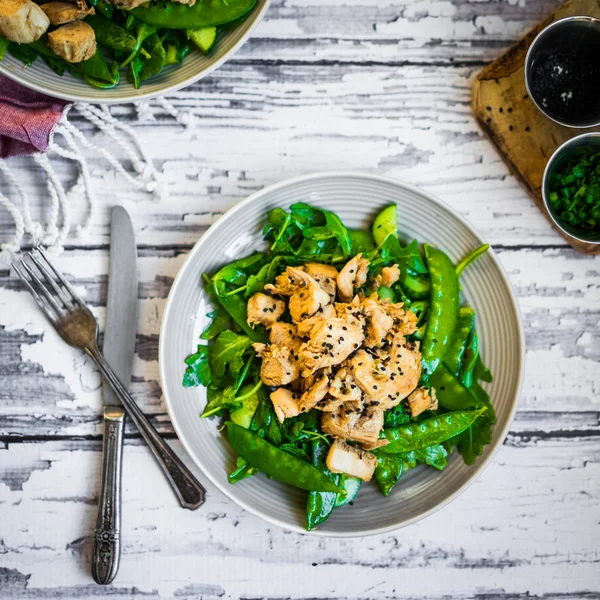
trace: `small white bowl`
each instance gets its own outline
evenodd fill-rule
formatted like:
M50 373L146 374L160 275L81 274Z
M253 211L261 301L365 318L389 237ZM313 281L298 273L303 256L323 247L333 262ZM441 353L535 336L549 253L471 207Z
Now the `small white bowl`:
M194 49L185 58L181 64L165 67L161 73L142 83L141 87L137 89L125 79L125 73L121 71L121 81L116 87L108 89L98 89L81 80L77 79L66 73L62 76L57 75L39 58L32 66L24 67L22 61L16 59L7 52L4 60L0 62L0 73L29 88L50 96L70 101L80 101L101 104L112 104L126 102L133 102L164 95L184 87L211 73L237 52L263 17L272 0L258 0L253 10L246 20L235 28L222 34L213 51L207 56Z
M462 217L434 197L416 188L385 177L345 172L310 175L282 182L256 193L229 211L196 244L173 284L164 313L159 344L160 373L165 401L176 432L189 454L215 486L239 505L270 523L304 534L306 492L269 479L261 474L233 485L228 484L227 476L236 460L224 433L218 431L219 419L199 419L206 402L205 388L183 388L184 359L196 350L200 334L209 321L205 314L211 310L210 301L201 284L203 272L212 273L222 265L266 246L261 235L267 210L279 206L286 208L296 202L307 202L334 212L351 228L367 228L378 211L392 203L397 203L399 230L407 238L438 245L456 262L484 241ZM502 444L516 409L522 379L524 360L524 341L518 307L507 278L494 252L490 250L461 276L462 296L477 312L476 322L484 359L494 375L494 382L488 386L497 415L492 442L473 466L468 467L456 452L443 473L428 467L413 469L403 476L389 497L384 497L373 482L363 485L353 505L340 508L318 529L309 534L325 536L361 536L389 531L422 519L458 496L481 472Z

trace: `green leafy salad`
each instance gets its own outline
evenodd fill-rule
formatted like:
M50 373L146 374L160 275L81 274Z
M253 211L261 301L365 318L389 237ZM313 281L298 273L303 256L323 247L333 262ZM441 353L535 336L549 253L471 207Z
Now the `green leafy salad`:
M199 51L207 55L218 41L220 33L238 26L246 19L256 4L256 0L62 0L37 3L30 0L0 0L0 61L8 52L28 66L40 58L59 76L67 72L97 88L111 88L118 84L122 73L137 88L150 77L157 75L167 66L181 63L190 51Z
M217 273L204 275L204 284L216 307L196 352L187 359L183 386L207 386L207 403L201 417L224 417L227 439L239 458L227 477L232 485L263 471L267 476L307 490L306 526L309 531L325 521L335 509L352 502L363 483L373 479L387 497L405 472L421 464L443 471L454 450L471 466L491 440L495 414L488 395L480 383L493 380L481 357L473 308L460 303L460 274L489 247L477 248L456 265L439 248L414 241L404 246L398 238L396 204L386 208L375 218L370 232L348 229L336 214L301 202L286 209L270 209L263 234L269 248L223 266Z

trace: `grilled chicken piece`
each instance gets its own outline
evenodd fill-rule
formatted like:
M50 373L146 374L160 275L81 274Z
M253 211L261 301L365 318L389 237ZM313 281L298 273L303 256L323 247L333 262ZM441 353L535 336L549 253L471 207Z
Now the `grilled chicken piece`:
M193 7L196 2L196 0L170 0L172 1L187 5L191 7L192 5ZM147 1L149 0L145 0Z
M420 387L413 391L408 397L408 403L411 416L415 417L427 410L436 410L438 407L438 403L434 387L429 390L426 387Z
M329 295L331 302L335 301L336 295L336 281L339 273L335 267L319 263L306 263L304 266L304 270L312 277L316 280L326 293Z
M338 370L330 384L329 389L329 393L332 397L341 402L356 401L361 400L362 396L362 390L358 387L350 370L343 367Z
M359 253L347 263L337 277L337 285L339 298L344 302L349 302L352 298L354 294L354 288L359 288L366 282L368 271L369 261L362 258L362 253Z
M358 385L372 401L380 402L379 408L385 410L395 406L416 388L421 374L421 354L416 343L407 343L402 334L396 333L390 340L388 349L383 357L376 359L365 351L361 350L351 359L351 366L353 375Z
M301 412L307 412L317 405L326 395L329 387L329 379L326 375L322 375L310 388L305 391L300 400L300 408Z
M285 272L278 276L274 285L268 283L264 288L267 293L286 296L290 296L289 305L290 313L294 322L297 323L315 314L329 304L329 296L311 276L300 268L294 267L288 267Z
M368 452L351 446L345 443L341 439L336 439L329 450L326 460L327 466L332 473L343 473L368 481L372 478L374 471L378 463L376 456Z
M52 25L62 25L77 20L84 19L86 16L95 14L94 7L81 9L81 8L68 2L56 1L51 2L40 5L40 7L48 17Z
M285 303L279 300L262 293L256 293L248 300L247 309L247 323L252 326L258 324L265 326L269 330L273 325L285 311Z
M381 347L388 333L392 328L394 324L394 320L388 313L386 309L386 305L380 303L377 298L377 294L373 294L370 298L363 300L362 305L363 311L366 318L366 323L367 335L364 344L368 348Z
M11 41L22 44L31 43L38 40L47 30L50 24L50 21L42 9L36 4L29 0L0 0L0 34Z
M405 310L402 303L397 303L395 304L389 304L385 305L389 315L391 316L394 321L394 327L395 331L405 336L413 334L417 329L417 316L410 310Z
M267 385L277 387L291 383L299 377L299 369L293 358L289 348L275 345L268 345L256 343L253 346L258 355L262 360L260 375L263 382Z
M48 42L51 50L56 54L60 56L70 63L79 63L92 57L96 51L96 41L94 31L90 25L81 21L74 21L61 26L48 34Z
M314 315L297 323L297 328L298 334L302 337L308 337L315 325L321 322L326 321L335 317L336 313L334 306L330 303Z
M364 450L371 451L375 450L379 448L387 445L390 443L388 439L384 437L385 438L379 438L376 442L367 444L363 444L361 445Z
M334 318L317 324L311 331L309 341L302 346L299 354L300 362L303 366L302 375L306 377L318 369L336 365L341 363L353 352L358 348L365 337L359 323L354 319L346 319Z
M296 335L297 331L295 325L277 321L279 322L274 323L270 329L269 339L271 343L283 347L287 347L293 353L297 351L302 344L302 340Z
M380 432L383 426L383 411L372 405L364 407L362 401L345 403L339 407L336 411L324 413L321 420L321 424L323 431L335 437L356 441L365 444L373 444L378 440Z
M300 414L300 409L296 394L284 388L280 388L270 394L270 397L278 420L281 424L287 418L296 416Z
M381 284L385 287L390 287L397 282L400 276L400 270L397 264L390 267L383 267L381 274Z
M327 396L317 403L315 407L318 410L324 412L336 412L345 402L331 396Z

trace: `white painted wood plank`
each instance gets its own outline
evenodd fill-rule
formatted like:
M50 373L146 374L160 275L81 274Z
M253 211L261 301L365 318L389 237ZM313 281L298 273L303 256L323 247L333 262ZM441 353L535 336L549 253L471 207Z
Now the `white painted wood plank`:
M169 598L371 598L513 598L518 595L583 598L598 592L597 564L600 559L600 542L596 533L600 515L597 500L600 490L600 456L597 440L562 441L525 448L505 446L481 477L459 499L423 522L391 534L353 540L323 540L290 533L269 526L238 508L207 484L209 494L206 506L193 513L180 509L147 449L139 444L125 446L124 475L123 554L119 575L109 592L119 598L134 597L136 593ZM104 597L89 577L90 536L98 491L99 443L79 444L59 442L39 444L15 444L0 452L2 469L11 464L16 476L0 486L2 516L0 565L5 569L0 598L16 598L26 585L27 598Z
M467 218L492 243L508 245L565 245L564 241L551 227L509 172L475 123L470 110L470 90L475 68L426 67L347 66L230 65L170 98L176 108L192 112L197 126L188 130L156 108L154 121L135 123L136 112L129 106L113 108L115 114L132 124L156 163L170 197L159 203L147 194L135 192L101 160L91 156L93 181L99 204L98 222L86 239L70 238L72 244L103 244L107 243L109 206L118 201L131 211L141 245L191 244L223 212L254 191L286 178L322 170L358 170L384 174L418 185L440 197ZM45 202L46 210L33 209L44 220L48 210L42 176L30 159L13 159L9 163L38 207ZM81 224L88 210L80 193L73 198L73 221ZM57 158L55 163L65 184L74 184L74 167ZM4 210L0 214L0 239L6 239L13 229ZM82 121L74 119L95 142L114 146Z

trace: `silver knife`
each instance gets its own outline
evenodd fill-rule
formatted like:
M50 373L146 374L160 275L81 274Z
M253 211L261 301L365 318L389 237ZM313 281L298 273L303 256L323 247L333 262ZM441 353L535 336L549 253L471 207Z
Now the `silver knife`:
M137 265L137 255L132 223L124 207L114 206L111 216L110 261L109 268L108 295L103 350L104 357L126 388L130 385L136 337L138 280ZM121 468L125 412L120 400L105 380L103 386L104 416L104 434L101 487L92 558L92 576L98 584L110 584L117 574L120 556L121 495Z

